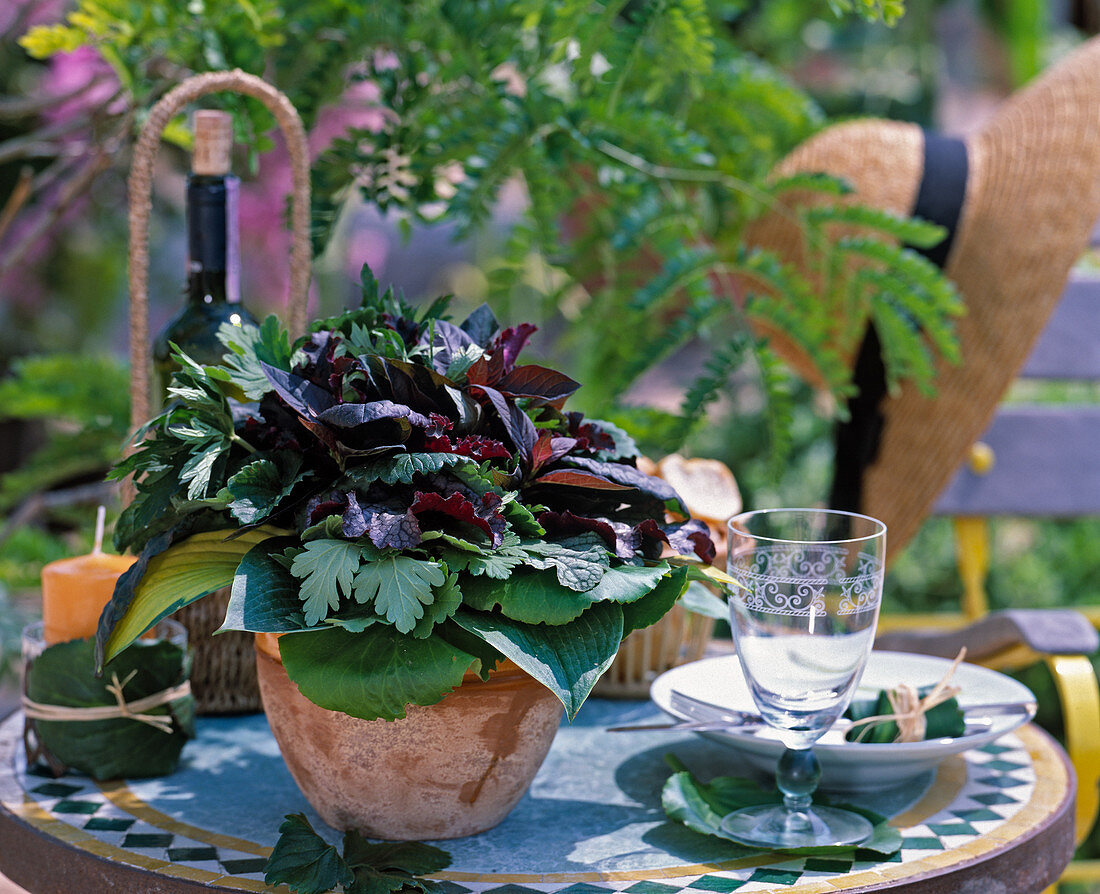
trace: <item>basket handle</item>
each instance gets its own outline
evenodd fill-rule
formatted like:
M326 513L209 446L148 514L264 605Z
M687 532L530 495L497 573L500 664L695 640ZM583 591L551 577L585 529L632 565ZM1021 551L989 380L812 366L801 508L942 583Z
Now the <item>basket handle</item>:
M148 227L152 204L153 171L163 129L185 105L204 95L219 92L236 92L259 99L274 115L286 140L292 171L292 239L288 304L288 318L291 335L304 331L311 264L311 250L309 238L310 184L309 151L303 124L296 110L284 94L260 78L239 70L198 74L186 79L163 96L152 108L135 145L128 183L129 197L129 250L131 405L131 424L135 429L150 417L150 369L148 321Z

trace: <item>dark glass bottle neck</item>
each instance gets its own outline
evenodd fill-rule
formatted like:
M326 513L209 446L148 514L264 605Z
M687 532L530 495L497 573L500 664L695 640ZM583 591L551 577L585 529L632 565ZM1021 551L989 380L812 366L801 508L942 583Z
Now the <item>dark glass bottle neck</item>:
M237 243L237 178L231 177L192 175L187 180L187 216L189 255L188 262L188 294L190 302L204 304L219 302L235 303L239 301L239 251Z

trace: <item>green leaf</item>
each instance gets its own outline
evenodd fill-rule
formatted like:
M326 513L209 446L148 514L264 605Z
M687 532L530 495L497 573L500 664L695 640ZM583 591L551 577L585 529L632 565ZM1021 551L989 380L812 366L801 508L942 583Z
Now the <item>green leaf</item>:
M417 622L412 631L414 637L421 639L431 636L436 626L454 614L462 604L462 592L459 585L459 576L456 572L448 575L442 585L435 588L434 593L434 598L430 605L425 606L424 615Z
M607 550L601 546L596 546L582 552L566 548L552 542L541 542L525 546L529 555L525 564L540 570L554 568L559 584L579 592L590 591L599 584L609 566Z
M418 878L420 876L438 872L450 865L451 857L446 851L420 842L369 842L357 833L350 831L344 835L344 858L355 874L354 883L346 889L348 894L385 894L390 891L401 891L407 886L425 892L445 891L441 883Z
M670 567L666 562L659 562L653 565L620 565L606 570L597 586L585 593L592 602L605 601L628 603L638 600L654 589L662 579L669 575Z
M272 385L263 371L262 362L285 371L290 371L292 353L287 333L281 326L277 317L269 315L258 328L249 324L238 326L223 322L217 334L218 338L227 350L221 369L213 371L213 375L224 374L224 378L238 387L248 400L259 400L266 393L272 390Z
M434 599L433 587L441 587L446 581L444 570L439 563L422 561L408 556L396 555L365 563L360 568L353 581L355 600L360 603L369 603L402 633L409 633L424 614L424 606L432 603Z
M718 620L729 620L729 610L727 602L722 598L714 593L708 586L698 581L691 581L679 601L680 605L689 612Z
M206 496L215 464L228 450L227 443L220 439L210 442L199 452L193 454L184 465L180 474L180 482L188 484L187 499L192 500L200 499ZM177 429L176 433L182 436L186 435L188 430ZM205 429L197 429L203 438L207 436Z
M34 720L36 735L44 747L66 765L100 780L164 775L175 771L185 741L194 736L194 698L190 694L160 706L148 709L147 713L173 717L172 731L167 733L144 723L127 718L85 721L54 721ZM141 641L106 665L103 678L94 675L93 641L89 638L51 645L28 665L26 677L27 697L39 703L73 707L116 706L116 699L106 688L115 678L124 683L123 693L128 702L165 691L187 680L191 662L185 651L168 641Z
M325 708L369 720L403 718L407 704L433 705L460 684L465 673L476 662L472 656L437 637L421 639L399 634L386 625L375 625L357 634L336 628L290 634L280 638L280 652L287 672L306 698Z
M307 541L302 551L293 558L290 571L301 580L300 597L304 605L306 624L312 627L325 618L330 609L338 609L341 594L350 597L353 591L353 578L360 565L363 552L358 545L347 541L330 539Z
M354 877L351 869L333 846L320 837L303 814L286 815L279 829L280 836L264 868L266 885L286 884L295 894L324 894L339 885L346 886L351 884Z
M571 622L555 626L544 624L524 624L496 614L462 610L454 615L454 622L484 640L553 692L560 699L571 721L599 678L611 666L623 636L622 608L614 603L601 603L593 606Z
M624 629L624 636L635 630L647 627L657 622L670 610L686 589L688 570L685 565L672 570L668 575L660 579L654 588L633 601L623 603Z
M236 570L224 621L218 631L237 630L255 632L287 633L307 629L299 592L299 582L275 555L298 542L295 538L278 537L259 543L243 556Z
M358 466L347 473L346 479L353 484L364 485L379 482L389 485L402 484L410 484L416 475L433 474L449 466L476 465L470 458L458 454L438 453L403 453L371 461Z
M244 555L258 543L284 532L266 526L242 532L217 531L195 534L155 555L142 567L140 560L120 578L111 600L101 617L97 640L103 647L103 662L109 662L159 620L213 591L232 584L237 567Z
M507 580L512 574L513 570L526 561L528 557L527 551L519 545L519 540L514 535L506 534L503 543L495 549L484 549L476 544L456 539L450 535L444 534L441 539L458 549L440 549L440 555L451 569L466 572L471 575L482 576L496 580Z
M748 855L761 851L736 844L721 828L721 818L737 809L764 804L781 804L782 798L776 790L764 790L750 780L736 777L718 777L705 784L698 781L687 770L679 770L667 780L662 791L662 805L669 818L682 823L697 832L729 841L739 854ZM856 846L832 846L801 848L769 848L777 852L805 855L849 855L854 858L857 851L870 851L879 856L891 856L900 850L902 843L901 833L889 825L887 818L863 808L846 804L840 805L867 818L874 825L871 839ZM825 797L814 795L817 803L829 803ZM683 766L673 758L674 766Z
M245 525L257 523L268 517L284 497L288 496L298 482L298 475L302 462L302 455L287 452L277 455L278 462L267 459L255 460L228 479L227 488L232 498L228 507L232 515Z
M464 603L476 609L489 612L496 606L507 617L520 622L533 624L560 625L575 619L594 603L590 592L580 593L562 586L554 574L521 570L502 581L486 577L467 577L463 583Z

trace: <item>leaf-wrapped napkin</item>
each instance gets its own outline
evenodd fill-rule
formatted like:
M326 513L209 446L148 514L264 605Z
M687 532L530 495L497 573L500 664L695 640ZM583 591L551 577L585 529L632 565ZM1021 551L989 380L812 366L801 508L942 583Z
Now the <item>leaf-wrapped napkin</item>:
M26 663L24 705L28 765L41 762L56 777L68 770L78 770L98 780L165 775L175 771L184 743L194 736L194 700L189 688L190 658L185 648L167 640L141 640L109 663L100 679L94 675L94 641L89 638L53 644Z
M884 744L962 736L965 731L965 719L954 693L941 689L937 694L938 684L911 689L913 694L906 696L904 687L881 690L875 699L853 701L844 716L855 723L844 735L847 741L865 744ZM932 696L945 695L942 699Z

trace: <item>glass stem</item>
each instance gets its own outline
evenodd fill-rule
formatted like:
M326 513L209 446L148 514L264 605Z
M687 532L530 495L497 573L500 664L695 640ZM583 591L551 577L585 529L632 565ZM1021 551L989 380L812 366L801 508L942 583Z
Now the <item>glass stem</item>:
M789 811L800 814L805 814L809 811L813 793L816 789L821 775L820 765L810 747L795 749L786 747L777 765L777 786L782 794L784 805Z

